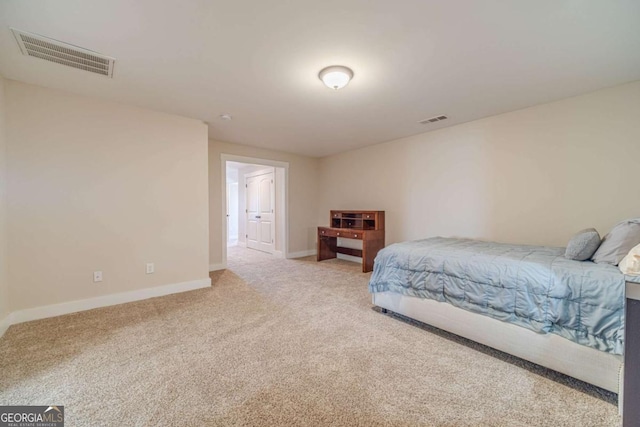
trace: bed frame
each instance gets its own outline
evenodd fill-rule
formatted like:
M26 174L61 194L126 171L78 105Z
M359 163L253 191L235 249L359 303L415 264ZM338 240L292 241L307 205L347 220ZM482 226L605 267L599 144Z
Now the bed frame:
M622 379L623 357L601 351L573 342L554 334L540 334L528 329L483 315L470 312L446 303L388 292L373 293L373 304L382 308L433 326L521 358L616 393L622 396Z

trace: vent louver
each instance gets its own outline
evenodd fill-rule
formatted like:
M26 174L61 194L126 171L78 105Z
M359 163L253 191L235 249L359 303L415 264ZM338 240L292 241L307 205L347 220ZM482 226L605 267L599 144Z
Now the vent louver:
M431 118L425 119L418 121L418 123L423 124L429 124L438 122L443 120L447 120L448 118L449 117L445 115L441 115L439 116L435 116Z
M105 76L109 77L113 77L113 71L115 59L90 50L75 46L42 36L11 28L23 55L29 56Z

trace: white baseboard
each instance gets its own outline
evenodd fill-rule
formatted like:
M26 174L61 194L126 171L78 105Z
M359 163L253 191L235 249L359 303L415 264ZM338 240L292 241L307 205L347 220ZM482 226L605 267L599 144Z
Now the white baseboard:
M0 337L2 337L7 330L11 325L11 314L7 314L4 319L0 320Z
M108 295L98 297L39 307L15 311L10 316L10 324L16 324L46 318L104 307L142 300L209 287L211 286L211 278L197 280L167 285Z
M312 249L310 250L294 252L290 252L287 254L287 258L289 259L305 257L312 256L316 255L317 251L316 249Z
M218 264L210 264L209 269L210 272L226 269L227 268L225 264L221 263L216 263Z
M340 259L344 260L361 264L362 262L362 258L360 257L353 256L351 255L338 253L337 256L338 259Z

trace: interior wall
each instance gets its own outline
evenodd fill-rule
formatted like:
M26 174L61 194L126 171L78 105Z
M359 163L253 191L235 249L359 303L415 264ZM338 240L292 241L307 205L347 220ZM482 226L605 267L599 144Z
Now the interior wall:
M318 174L319 159L304 156L241 145L209 140L209 201L210 221L209 225L210 233L210 264L214 268L222 264L222 243L224 239L222 227L221 161L221 155L226 154L278 161L289 163L288 191L289 205L289 231L288 252L293 254L315 250L315 232L317 224L316 217L317 210Z
M604 234L620 220L640 216L640 186L638 182L638 161L640 155L640 81L484 119L324 158L320 162L320 200L318 212L318 224L327 224L329 209L369 209L386 211L386 244L438 235L476 238L513 243L564 246L574 232L587 227L594 227Z
M227 233L228 235L228 243L233 242L237 243L238 239L239 221L239 193L238 170L234 168L227 168L226 175L227 191L228 203L227 201L228 221Z
M228 224L227 229L228 239L228 243L234 242L237 243L239 236L239 202L238 198L239 192L239 186L238 182L231 182L227 181L227 188L228 200L227 204L228 216Z
M275 247L276 252L282 254L284 257L284 244L283 239L279 236L285 236L284 231L286 227L285 213L286 207L286 192L285 169L281 167L275 167L275 209L276 213L275 222L276 220L275 229L276 238Z
M6 137L6 121L5 80L0 75L0 334L2 334L2 323L8 316L10 312L9 293L7 250L7 177L6 170L7 166L6 157L6 148L7 144Z
M208 280L208 200L207 127L199 121L10 81L6 89L7 102L8 162L10 296L13 310L29 308L177 283ZM93 283L93 271L103 271L103 282ZM145 263L155 263L155 274L145 274Z

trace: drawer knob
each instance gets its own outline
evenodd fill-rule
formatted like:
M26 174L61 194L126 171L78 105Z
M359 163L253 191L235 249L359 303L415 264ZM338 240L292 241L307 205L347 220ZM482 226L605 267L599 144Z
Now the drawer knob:
M325 231L322 231L322 234L325 234Z
M341 233L337 233L338 237L340 234Z
M357 239L358 235L357 234L354 235Z

